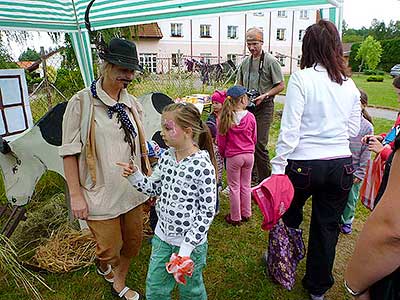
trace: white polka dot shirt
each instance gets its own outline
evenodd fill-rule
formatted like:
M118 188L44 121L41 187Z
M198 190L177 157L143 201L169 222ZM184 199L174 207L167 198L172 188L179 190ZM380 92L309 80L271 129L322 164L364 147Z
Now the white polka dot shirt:
M162 240L172 245L180 246L179 256L189 256L195 247L202 244L207 241L207 234L211 223L215 215L216 199L216 180L214 167L210 160L208 152L201 150L182 160L177 162L174 149L170 147L160 158L158 164L154 167L153 174L148 178L138 171L128 177L129 182L139 191L149 196L158 196L159 198L156 203L156 211L159 219L156 227L155 234Z

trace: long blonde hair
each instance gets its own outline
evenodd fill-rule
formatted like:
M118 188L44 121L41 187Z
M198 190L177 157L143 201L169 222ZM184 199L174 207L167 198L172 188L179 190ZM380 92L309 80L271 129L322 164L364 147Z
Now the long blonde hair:
M220 115L220 119L218 127L218 131L221 135L225 135L228 131L234 124L234 111L238 104L246 95L247 94L243 94L242 96L236 98L230 97L232 96L227 96L222 108Z
M208 126L206 124L201 118L201 115L199 111L193 104L189 103L174 103L167 106L163 109L163 113L168 112L173 112L176 123L183 129L191 128L193 133L193 141L198 145L201 150L207 150L209 154L212 163L216 172L217 166L216 159L214 153L213 143L211 133Z

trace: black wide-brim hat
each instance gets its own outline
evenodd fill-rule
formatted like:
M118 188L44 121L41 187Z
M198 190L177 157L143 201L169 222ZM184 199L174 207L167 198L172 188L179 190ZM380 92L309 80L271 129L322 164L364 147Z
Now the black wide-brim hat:
M99 52L100 58L112 64L132 70L136 70L141 71L142 69L139 63L136 45L130 41L118 38L113 38L110 42L107 48Z

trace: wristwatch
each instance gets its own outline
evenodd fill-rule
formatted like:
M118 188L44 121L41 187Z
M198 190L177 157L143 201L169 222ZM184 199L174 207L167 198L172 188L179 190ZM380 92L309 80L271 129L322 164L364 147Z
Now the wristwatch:
M355 291L350 288L347 283L345 279L344 284L344 285L347 291L348 292L353 296L359 296L365 293L368 289L368 288L362 291Z

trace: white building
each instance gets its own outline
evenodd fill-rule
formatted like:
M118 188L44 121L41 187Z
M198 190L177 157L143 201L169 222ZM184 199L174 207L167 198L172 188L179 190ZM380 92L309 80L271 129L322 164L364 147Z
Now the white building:
M197 17L181 19L175 19L144 25L147 29L138 31L136 41L141 62L153 71L164 72L173 67L178 67L178 57L202 58L209 63L219 63L230 59L238 64L242 61L243 57L249 54L245 42L245 33L248 28L255 27L261 28L264 33L264 51L268 51L278 58L282 65L284 73L292 73L298 69L298 62L301 55L302 40L306 28L315 22L318 14L340 25L340 10L326 5L322 7L295 8L274 10L267 10L255 12L224 14L214 16Z

